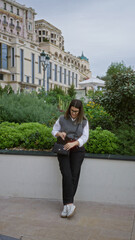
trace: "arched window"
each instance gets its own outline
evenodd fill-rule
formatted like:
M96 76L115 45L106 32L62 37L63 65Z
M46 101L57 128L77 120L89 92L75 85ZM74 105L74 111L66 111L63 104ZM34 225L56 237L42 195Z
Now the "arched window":
M62 61L62 55L60 53L59 57Z
M56 51L55 53L55 57L57 58L58 57L58 53Z

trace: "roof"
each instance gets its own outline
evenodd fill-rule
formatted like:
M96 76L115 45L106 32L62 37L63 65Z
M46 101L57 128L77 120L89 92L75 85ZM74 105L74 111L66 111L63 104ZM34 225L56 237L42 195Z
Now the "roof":
M82 54L79 58L83 60L89 61L87 57L84 56L83 51Z

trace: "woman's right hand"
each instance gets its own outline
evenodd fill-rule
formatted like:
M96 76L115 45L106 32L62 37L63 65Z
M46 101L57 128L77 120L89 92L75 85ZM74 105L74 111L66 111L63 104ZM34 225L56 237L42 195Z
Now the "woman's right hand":
M60 136L63 140L65 140L66 134L65 132L59 132L55 135L58 137Z

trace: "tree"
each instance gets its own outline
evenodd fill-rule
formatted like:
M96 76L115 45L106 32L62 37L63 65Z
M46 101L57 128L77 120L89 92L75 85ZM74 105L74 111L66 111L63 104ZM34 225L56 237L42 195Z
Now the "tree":
M125 72L118 72L114 74L111 75L110 81L107 81L106 85L106 89L103 96L99 97L95 100L102 105L108 113L109 113L115 118L115 122L118 124L122 123L122 122L126 123L130 125L134 125L135 123L135 76L135 72L130 68L127 69L123 71Z
M110 66L108 68L105 76L98 77L103 80L107 83L110 81L113 75L121 73L125 73L128 72L126 71L133 72L133 68L132 70L131 66L127 67L126 66L124 62L125 61L120 61L122 62L112 62Z
M76 94L75 87L74 89L74 84L72 84L68 90L68 94L71 98L75 98Z
M123 61L119 63L117 62L111 63L111 64L108 68L106 73L106 77L110 77L114 75L115 74L122 73L126 73L127 71L131 71L132 73L133 69L132 70L131 66L127 67L126 66L124 62L125 61Z

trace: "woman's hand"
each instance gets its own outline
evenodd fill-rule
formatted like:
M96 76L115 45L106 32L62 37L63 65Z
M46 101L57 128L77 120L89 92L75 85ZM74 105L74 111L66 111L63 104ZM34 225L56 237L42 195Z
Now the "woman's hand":
M67 150L69 150L74 147L79 145L79 142L77 141L73 141L75 142L70 142L64 145L64 149Z
M65 132L59 132L55 135L58 137L60 136L63 140L65 140L66 134Z

